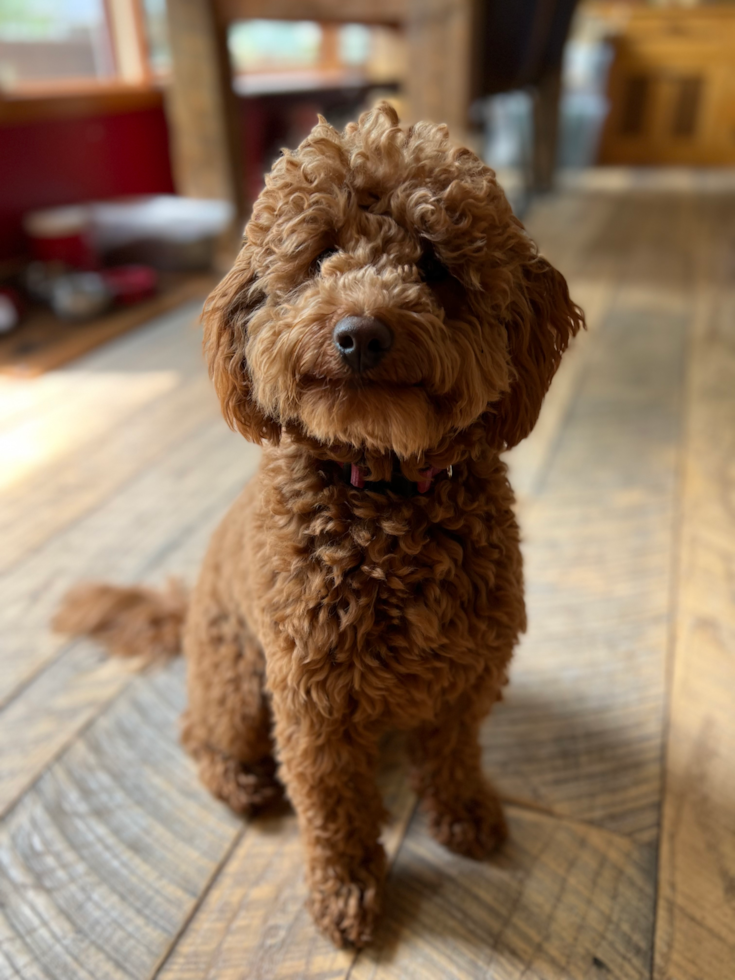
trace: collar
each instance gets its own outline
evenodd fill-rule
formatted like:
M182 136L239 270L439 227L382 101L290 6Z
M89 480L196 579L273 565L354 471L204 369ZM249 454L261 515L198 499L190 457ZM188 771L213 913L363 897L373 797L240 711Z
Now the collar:
M345 463L342 468L344 480L354 487L374 492L385 493L389 491L405 497L426 493L431 489L435 477L445 471L451 478L453 470L451 465L445 469L439 469L431 467L421 472L421 479L416 482L411 481L403 474L398 466L395 467L390 480L372 481L365 480L365 468L355 463Z

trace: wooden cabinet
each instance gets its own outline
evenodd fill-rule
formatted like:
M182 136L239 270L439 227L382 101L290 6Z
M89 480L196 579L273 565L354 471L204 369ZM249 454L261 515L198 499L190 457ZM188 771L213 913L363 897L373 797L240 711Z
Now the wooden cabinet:
M599 161L605 164L663 164L722 165L735 163L735 5L713 7L654 9L641 7L633 8L614 39L615 54L609 81L610 113L604 130Z

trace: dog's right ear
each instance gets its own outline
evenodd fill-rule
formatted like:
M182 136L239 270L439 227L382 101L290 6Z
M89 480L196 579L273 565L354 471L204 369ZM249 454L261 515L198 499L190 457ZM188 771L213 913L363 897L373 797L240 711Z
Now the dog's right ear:
M249 319L266 297L253 268L252 248L246 240L232 269L208 297L204 310L204 347L210 375L214 383L224 416L229 425L250 440L259 444L266 440L278 441L281 432L279 423L265 414L253 398L252 381L246 358Z

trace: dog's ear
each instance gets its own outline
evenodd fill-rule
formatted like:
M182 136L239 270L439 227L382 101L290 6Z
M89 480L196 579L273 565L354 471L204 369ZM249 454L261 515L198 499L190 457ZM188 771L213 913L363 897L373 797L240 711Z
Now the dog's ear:
M253 313L266 298L253 267L252 248L246 240L232 269L208 297L204 310L204 347L210 375L214 383L224 416L229 425L250 440L259 444L266 440L278 441L281 432L279 423L266 415L254 400L252 390L253 385L246 358L248 323Z
M537 254L529 241L530 257L519 266L520 280L516 285L506 324L511 380L509 391L489 408L489 441L500 449L510 449L529 435L537 421L543 400L570 340L584 325L584 313L570 299L566 280L549 262Z

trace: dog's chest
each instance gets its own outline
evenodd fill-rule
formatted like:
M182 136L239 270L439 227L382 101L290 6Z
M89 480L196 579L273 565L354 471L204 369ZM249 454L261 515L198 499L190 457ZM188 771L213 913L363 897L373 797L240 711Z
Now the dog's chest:
M281 639L279 656L288 660L289 677L298 679L312 697L327 702L338 694L351 697L360 713L372 713L395 722L430 717L438 700L455 695L476 679L493 656L498 621L508 622L507 604L498 586L516 566L520 597L520 557L508 538L507 527L491 515L475 512L469 520L455 516L449 521L432 521L424 509L417 513L386 510L372 516L323 514L304 520L298 534L293 526L275 531L267 615ZM507 658L522 620L522 607L505 645Z

